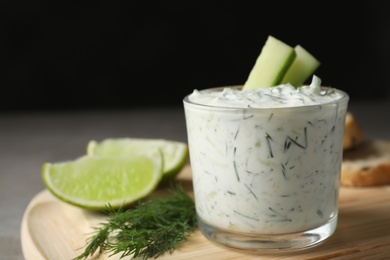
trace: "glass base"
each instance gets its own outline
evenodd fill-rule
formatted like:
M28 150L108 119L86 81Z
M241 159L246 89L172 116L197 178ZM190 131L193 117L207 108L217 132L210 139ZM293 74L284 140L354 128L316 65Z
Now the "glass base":
M337 214L325 224L317 228L301 232L286 234L277 234L265 235L236 233L224 230L211 226L198 217L198 226L206 238L223 246L239 250L256 253L266 253L289 252L297 251L307 249L320 244L334 233L337 225Z

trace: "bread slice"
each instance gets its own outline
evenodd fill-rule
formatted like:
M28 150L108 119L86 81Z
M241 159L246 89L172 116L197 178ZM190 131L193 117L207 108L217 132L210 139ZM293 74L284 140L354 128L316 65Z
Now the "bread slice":
M362 141L360 144L350 149L344 150L342 163L340 184L343 186L360 187L385 185L390 184L390 140L372 139Z
M347 112L346 116L345 127L343 145L343 149L345 150L350 149L359 145L364 139L364 134L362 129L358 123L352 112Z

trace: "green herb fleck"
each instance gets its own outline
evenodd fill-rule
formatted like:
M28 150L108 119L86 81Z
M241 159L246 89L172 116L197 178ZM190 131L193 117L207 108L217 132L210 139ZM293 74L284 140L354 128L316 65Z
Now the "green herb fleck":
M284 145L284 151L287 151L292 143L299 147L303 149L306 149L308 144L307 129L305 126L304 131L304 144L301 144L299 143L295 140L289 136L287 136Z
M269 155L272 159L274 157L273 154L272 150L271 141L273 141L272 137L267 133L266 134L266 139L269 151Z

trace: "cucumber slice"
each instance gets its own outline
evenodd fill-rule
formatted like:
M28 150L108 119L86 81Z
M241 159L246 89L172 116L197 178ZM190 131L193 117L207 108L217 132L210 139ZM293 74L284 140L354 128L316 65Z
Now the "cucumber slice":
M314 72L320 65L321 63L311 54L301 46L297 45L294 49L295 49L296 56L294 60L288 69L281 82L281 84L285 84L289 83L296 87L300 87Z
M292 63L296 55L293 47L292 47L272 36L268 36L267 40L260 53L257 59L255 64L250 73L247 80L244 85L242 90L246 90L256 88L262 88L271 87L280 84L281 81L284 75Z

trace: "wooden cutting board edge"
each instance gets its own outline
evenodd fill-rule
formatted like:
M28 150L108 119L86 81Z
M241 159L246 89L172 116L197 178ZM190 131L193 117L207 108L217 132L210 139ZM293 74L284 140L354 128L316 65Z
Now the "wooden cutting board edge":
M342 187L340 191L340 211L344 219L339 225L334 235L324 243L312 249L297 254L277 255L263 255L262 259L302 259L303 256L313 259L328 259L334 257L338 259L365 259L389 259L390 253L390 186L382 186L384 187L362 188L350 188ZM82 210L58 200L47 190L43 190L36 195L29 204L24 213L21 225L21 241L23 254L27 260L51 259L45 253L45 249L34 237L35 233L29 219L38 205L45 207L51 203L53 207L59 206L64 211L73 211L69 214L79 214ZM185 243L183 246L174 251L173 255L165 255L161 257L162 259L170 257L170 259L197 259L200 257L207 257L204 259L251 259L255 256L221 247L209 241L197 230ZM187 186L186 190L193 196L192 190L190 166L186 166L178 177L178 181ZM355 214L362 214L361 217L369 217L371 214L363 212L372 210L376 212L375 221L383 221L382 225L374 225L370 228L370 221L366 221L356 218ZM102 255L94 259L119 259L119 256L114 256ZM99 223L94 220L89 218L88 214L81 213L86 218L85 223ZM357 226L360 233L356 233L356 235L345 236L346 232L355 232ZM368 239L364 242L364 236L360 231L366 232ZM86 232L92 225L87 225L86 229L80 232ZM165 191L157 192L155 196L160 196ZM80 245L77 255L82 251ZM376 234L370 234L370 232L379 232ZM362 228L363 223L368 227ZM78 241L82 244L86 241ZM43 219L41 223L46 223ZM70 259L65 257L62 259Z

